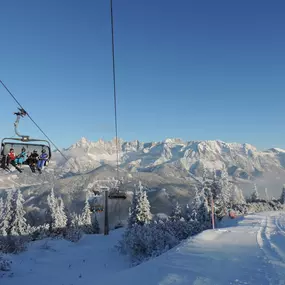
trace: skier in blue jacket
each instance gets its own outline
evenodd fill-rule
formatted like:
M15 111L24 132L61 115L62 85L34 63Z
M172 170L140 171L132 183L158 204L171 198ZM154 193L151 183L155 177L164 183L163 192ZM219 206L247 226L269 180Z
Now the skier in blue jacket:
M13 163L13 164L18 165L20 164L21 165L26 161L27 157L26 149L23 147L20 154L16 157Z
M48 153L47 155L45 148L44 150L43 148L42 153L39 157L39 159L37 163L37 167L40 172L41 172L42 169L45 164L45 163L48 159Z

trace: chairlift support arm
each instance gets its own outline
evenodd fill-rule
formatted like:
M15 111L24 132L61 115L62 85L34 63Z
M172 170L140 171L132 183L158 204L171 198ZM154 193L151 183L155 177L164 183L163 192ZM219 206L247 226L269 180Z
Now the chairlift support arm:
M15 112L14 114L16 115L16 119L14 123L14 127L15 133L18 137L21 137L21 141L30 141L30 140L29 136L25 135L21 135L18 130L18 126L21 118L27 115L27 112L23 109L18 108L19 110L19 112Z

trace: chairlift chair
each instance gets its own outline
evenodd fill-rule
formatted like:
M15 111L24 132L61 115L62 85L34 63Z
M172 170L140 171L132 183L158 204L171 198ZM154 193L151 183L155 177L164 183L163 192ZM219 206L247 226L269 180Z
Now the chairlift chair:
M21 118L27 115L27 112L23 109L18 108L19 112L14 113L17 117L14 126L15 133L19 138L3 138L1 142L1 163L0 167L6 170L6 160L9 152L12 147L16 155L20 153L22 148L25 148L28 156L31 153L35 150L40 153L45 150L48 155L48 157L44 165L47 166L51 158L51 147L49 141L46 140L30 138L29 136L25 135L21 135L18 131L18 127L20 119ZM25 165L29 164L27 160L22 163Z
M108 198L111 199L126 199L127 197L126 192L122 189L122 185L120 184L119 186L112 188L109 190Z

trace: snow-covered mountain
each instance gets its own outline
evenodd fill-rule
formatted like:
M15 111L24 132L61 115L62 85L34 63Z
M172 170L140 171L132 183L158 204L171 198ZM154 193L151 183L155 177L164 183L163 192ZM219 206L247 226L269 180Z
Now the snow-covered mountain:
M205 172L211 175L214 170L219 170L226 169L231 177L249 180L263 175L268 172L283 173L285 164L285 150L275 148L264 151L260 151L250 144L228 143L221 141L183 141L179 139L167 139L161 142L150 142L146 143L138 141L127 142L120 139L118 143L120 168L130 172L152 172L161 175L180 177L195 176L201 176ZM63 151L68 160L64 160L59 153L55 153L55 158L58 170L64 173L82 173L90 171L104 164L116 165L116 140L108 141L100 140L96 142L92 142L83 137L82 139Z
M270 196L279 197L282 187L285 182L285 151L277 148L261 151L257 150L254 146L248 144L228 143L220 141L191 141L187 142L177 139L167 139L161 142L150 142L146 143L138 141L127 142L120 139L118 144L119 150L119 176L124 179L124 189L131 192L139 180L147 187L153 213L170 213L173 202L178 201L183 204L188 203L195 193L194 186L205 172L208 176L213 175L213 170L227 169L231 179L239 185L246 197L252 192L252 182L256 182L261 197ZM21 175L15 171L11 174L0 172L0 196L2 190L15 186L22 189L31 211L38 215L46 206L46 197L52 186L58 195L62 195L66 207L71 211L81 209L86 197L89 188L99 179L104 179L116 176L116 140L92 142L84 138L63 151L67 161L58 152L54 152L52 160L49 166L42 175L34 174L26 167ZM115 201L110 201L111 220L115 223L118 215L125 219L128 215L128 208L131 202L131 194L127 199L118 206Z

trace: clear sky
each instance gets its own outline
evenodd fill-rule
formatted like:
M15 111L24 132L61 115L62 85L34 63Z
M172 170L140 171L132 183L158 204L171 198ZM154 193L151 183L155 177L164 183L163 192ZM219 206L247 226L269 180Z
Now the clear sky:
M285 148L285 134L284 130L285 116L285 1L239 0L198 0L113 0L115 28L119 136L126 140L159 141L169 137L177 137L187 140L219 139L229 142L247 142L262 148L278 147ZM67 147L83 136L91 140L114 138L111 45L109 0L49 0L1 1L0 16L0 77L36 121L60 147ZM13 114L17 106L4 89L0 86L0 137L13 135ZM27 120L19 127L22 133L41 137L41 133Z

